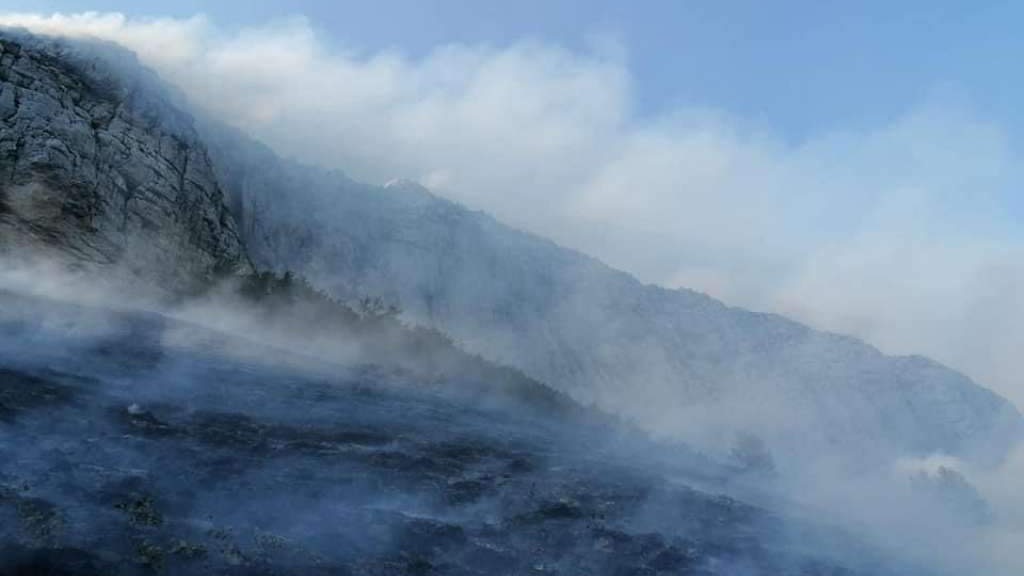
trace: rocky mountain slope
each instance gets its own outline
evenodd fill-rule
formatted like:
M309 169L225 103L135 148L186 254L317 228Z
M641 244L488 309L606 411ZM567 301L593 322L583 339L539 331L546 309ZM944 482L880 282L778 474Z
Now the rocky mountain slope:
M64 256L77 265L98 266L117 264L129 272L157 280L157 284L179 289L218 270L244 269L248 266L233 220L225 205L206 150L194 131L190 117L165 101L154 77L136 64L132 73L122 73L111 62L127 58L113 47L36 39L23 33L0 32L0 209L0 251L19 257L32 248ZM101 53L116 55L100 62Z
M737 435L758 434L777 452L787 452L798 461L812 455L839 453L868 462L906 455L951 454L987 461L998 460L1020 436L1021 416L1011 404L960 374L921 357L889 357L855 339L819 332L782 317L731 308L701 293L647 286L588 257L503 225L490 217L436 197L418 185L400 181L381 187L358 183L337 172L322 171L285 160L235 132L211 123L203 128L221 180L237 208L244 237L254 261L271 269L295 269L344 299L371 293L401 305L408 319L440 327L468 349L521 370L586 402L629 417L650 430L700 442L705 448L726 450Z
M1019 436L1021 417L1011 405L963 376L922 358L890 358L853 339L817 332L783 318L731 308L696 292L649 287L592 259L505 226L487 216L435 197L415 184L400 182L381 188L280 159L264 147L210 120L195 125L157 78L115 46L45 39L7 30L0 37L0 250L17 256L34 246L62 254L78 266L117 265L166 289L188 289L219 271L248 268L250 258L260 267L298 272L343 299L370 294L401 305L408 320L439 327L472 352L521 370L586 402L628 417L657 432L684 437L713 449L726 449L737 434L758 434L775 450L801 456L833 450L874 458L940 452L995 461Z
M996 461L1019 436L1020 416L1006 401L950 370L921 358L889 358L856 340L820 333L781 318L733 309L701 294L644 286L627 275L401 182L378 188L292 162L210 120L195 123L161 82L114 46L38 38L0 30L0 263L43 254L107 275L122 272L182 298L151 311L127 310L125 284L105 282L104 306L86 305L66 277L18 276L22 291L0 290L0 574L771 574L923 574L922 563L953 574L978 565L973 531L991 521L981 494L954 469L904 485L870 469L871 488L906 506L898 515L924 519L915 524L885 521L867 530L855 515L856 536L822 520L850 520L791 497L800 490L833 482L786 467L823 454L861 463L939 452ZM407 320L438 326L485 359L466 354L434 330L403 326L374 303L361 316L290 275L246 274L252 263L261 268L295 270L344 301L371 294L402 305ZM655 439L487 359L501 361L647 429L715 448L742 438L727 459ZM226 295L236 284L256 302L249 308ZM77 303L42 295L57 285ZM935 520L944 529L911 531Z
M641 439L604 426L515 404L483 406L464 393L487 383L470 381L425 388L419 377L390 365L324 363L155 314L115 312L0 291L0 544L0 575L224 574L479 575L518 574L791 574L796 575L921 574L822 524L792 518L694 487L721 471L663 447L672 467L638 456L652 447Z

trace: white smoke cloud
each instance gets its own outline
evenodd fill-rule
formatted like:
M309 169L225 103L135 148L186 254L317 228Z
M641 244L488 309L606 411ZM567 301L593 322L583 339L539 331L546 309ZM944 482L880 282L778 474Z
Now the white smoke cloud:
M533 41L503 47L448 45L416 59L395 51L361 54L330 47L302 17L238 31L222 29L205 19L132 19L115 13L68 15L6 14L0 22L45 33L105 38L127 46L195 102L288 155L344 170L358 178L381 182L397 177L414 178L461 202L595 256L653 283L701 288L734 304L787 313L818 327L859 335L891 352L922 352L963 370L1022 404L1024 388L1016 377L1016 351L1024 347L1024 262L1021 238L1007 221L1006 195L1021 182L1020 161L998 126L972 114L969 106L937 98L887 125L872 129L822 134L794 144L715 110L679 109L657 118L641 119L633 108L630 72L620 49L604 42L585 54Z

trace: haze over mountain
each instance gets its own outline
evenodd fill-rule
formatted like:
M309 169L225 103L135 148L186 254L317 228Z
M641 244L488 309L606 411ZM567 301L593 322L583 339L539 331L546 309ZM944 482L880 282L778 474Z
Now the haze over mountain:
M1021 417L1010 404L960 375L922 358L889 358L853 339L820 333L780 317L732 309L700 293L647 286L592 259L502 225L489 217L436 197L418 185L398 181L383 187L366 186L342 176L279 160L267 150L244 139L214 136L208 140L226 190L236 206L250 255L260 267L298 271L342 299L370 293L400 304L412 321L440 327L472 351L523 371L606 411L622 414L652 431L699 442L708 449L727 450L736 434L753 433L802 459L834 449L869 459L895 454L923 456L938 452L968 457L985 455L998 460L1019 437Z
M1016 560L1000 557L1016 515L999 488L1021 438L1021 416L1010 402L954 371L921 357L890 357L853 338L818 332L783 317L732 308L698 292L660 288L400 180L379 187L283 158L182 97L120 47L94 41L67 41L6 30L0 34L0 245L10 264L4 279L4 298L0 444L6 449L37 443L0 467L0 509L17 528L2 532L11 566L50 566L40 555L57 554L54 565L143 571L168 562L178 570L343 569L353 573L488 573L530 568L539 572L646 570L638 573L955 573L973 569L1011 574ZM317 531L332 519L317 511L276 520L261 504L295 484L306 487L271 508L329 509L373 528L366 534ZM128 288L154 297L156 311L115 311ZM274 313L261 316L225 295L235 283ZM163 471L200 469L205 482L161 478ZM230 523L258 526L250 546L231 533ZM96 292L91 308L50 299L83 299L78 282ZM842 547L845 531L856 529L868 553ZM50 276L32 269L44 258L62 271ZM401 327L386 308L398 303L404 321L422 328ZM813 546L783 537L792 530L812 535ZM188 564L197 545L208 563ZM654 513L660 506L683 511L679 517ZM101 447L92 462L85 441ZM572 536L550 543L552 531ZM544 549L532 567L525 557Z
M398 177L419 181L440 195L597 258L650 284L697 289L738 307L783 314L818 328L854 335L892 354L925 354L956 368L1019 403L1024 401L1015 352L1023 347L1024 241L1020 138L1012 129L1024 125L1015 105L1021 86L1000 68L1017 41L1003 24L1018 19L1016 7L876 3L780 10L657 2L636 19L649 21L661 12L688 13L685 22L661 21L653 42L667 43L652 64L674 70L652 80L629 38L616 42L615 28L576 29L573 38L530 35L502 42L446 41L422 50L407 49L405 37L434 34L435 20L414 21L426 7L398 12L397 28L376 35L360 26L367 10L307 2L311 15L330 13L330 24L294 16L295 2L221 3L211 10L219 19L182 16L188 5L174 6L175 18L152 17L164 8L112 0L130 14L6 14L2 22L62 34L105 38L126 45L197 104L291 158L341 170L360 181L382 184ZM796 87L803 104L783 98L784 106L802 111L790 120L805 122L812 111L846 102L846 112L797 137L779 128L764 98L774 90L791 93ZM665 107L647 109L640 95L653 81L709 86L739 75L747 88L715 100L693 99L702 89L669 94ZM445 13L534 12L539 19L558 7L536 2L494 9L441 1L430 6ZM870 79L819 102L812 89L829 78L847 82L858 72ZM868 123L860 114L870 101L888 108ZM51 0L52 9L79 10L73 0ZM880 48L882 38L902 48L898 58ZM496 26L467 27L472 38ZM749 52L736 63L729 59L744 45ZM983 103L996 95L1004 113ZM979 31L987 26L1005 31L994 36ZM578 23L596 15L581 8ZM687 78L691 66L704 71Z

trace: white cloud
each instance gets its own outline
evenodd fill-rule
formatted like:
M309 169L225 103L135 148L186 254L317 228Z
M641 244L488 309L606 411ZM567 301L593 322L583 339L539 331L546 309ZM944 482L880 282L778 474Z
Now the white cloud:
M630 73L618 49L604 45L582 54L545 44L523 43L501 48L451 45L416 59L396 52L357 54L329 48L301 18L239 31L223 30L203 18L134 20L118 15L88 14L63 16L5 15L0 23L19 24L41 32L100 37L126 45L199 104L284 152L382 183L397 176L418 179L467 204L601 258L648 281L704 289L735 304L788 313L817 326L859 335L889 351L925 353L964 370L1024 406L1024 382L1018 381L1017 357L1024 341L1024 247L1004 204L1022 182L1021 161L998 126L972 115L969 106L945 101L927 102L888 125L868 130L828 133L795 144L715 110L679 109L661 117L641 119L632 108ZM957 532L935 536L939 552L1004 564L1002 573L1020 573L1019 548L1024 539L1024 504L1018 488L1024 453L1019 451L998 471L964 470L1000 512L996 525L968 542ZM881 522L880 533L913 540L924 521L905 507L892 508L891 485L874 491L874 480L811 472L800 475L800 495L867 522ZM913 462L916 467L952 466L948 460ZM765 403L754 414L740 413L739 418L764 417Z
M1023 404L1024 386L1016 377L1016 351L1024 346L1022 291L1024 282L1021 235L1008 228L1003 200L1022 181L1017 158L999 127L973 116L967 105L931 102L888 125L869 130L824 134L793 144L714 110L680 109L655 119L640 119L632 107L630 74L620 49L604 41L589 53L575 53L553 45L527 42L504 47L449 45L415 59L397 52L358 54L330 48L301 17L235 32L222 29L204 19L130 19L118 14L45 15L8 14L0 22L51 33L100 37L124 44L198 103L284 152L381 183L398 176L419 179L450 197L605 260L648 281L704 289L735 304L790 313L814 325L862 336L890 351L926 353L963 370Z

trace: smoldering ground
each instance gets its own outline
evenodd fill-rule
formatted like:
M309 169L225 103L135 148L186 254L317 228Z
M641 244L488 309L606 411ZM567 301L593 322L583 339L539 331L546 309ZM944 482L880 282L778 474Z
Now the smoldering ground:
M629 60L622 47L577 51L528 39L507 46L443 45L418 58L395 51L364 53L344 49L344 39L327 38L303 17L234 29L205 18L133 18L120 14L4 14L0 22L45 34L111 40L139 54L141 60L183 91L190 102L267 143L278 153L380 183L399 177L414 179L455 200L599 258L648 282L699 289L735 305L790 315L819 328L856 335L891 353L923 353L966 372L1017 402L1024 397L1017 378L1016 350L1020 349L1021 239L1012 224L1021 177L1019 157L1004 127L964 100L939 94L922 100L884 125L835 129L795 142L719 110L681 105L650 118L638 115ZM960 335L976 334L967 344Z
M264 342L250 324L248 339L189 323L157 310L112 310L99 303L100 288L87 305L7 289L3 290L0 318L0 504L3 571L16 574L49 569L53 573L207 573L221 569L230 573L523 573L674 573L829 574L842 565L856 573L909 573L866 544L856 549L825 519L798 519L724 494L738 471L677 446L655 443L609 419L577 407L530 404L535 395L465 393L490 383L436 373L443 381L424 386L423 375L396 362L325 358L320 347L304 354ZM68 286L41 279L37 286ZM788 535L803 533L802 545Z
M34 312L11 322L4 349L11 351L4 445L17 448L7 492L12 565L28 566L56 557L59 564L207 570L213 563L248 571L279 563L295 567L348 565L352 571L468 570L473 566L510 566L557 570L585 567L645 566L655 571L780 572L827 572L830 560L802 560L823 550L839 563L871 556L843 546L842 535L821 544L787 522L775 525L760 508L662 487L657 463L676 459L652 444L608 453L580 439L606 437L524 409L524 402L489 402L475 420L462 410L494 395L464 391L491 385L492 372L479 368L450 389L463 361L447 357L425 375L389 342L302 335L287 315L253 320L231 302L213 299L173 311L109 315L104 309L37 305L21 298L8 308ZM1013 574L1019 521L1006 487L1006 467L956 470L967 484L973 483L994 514L981 522L945 504L945 476L926 471L940 488L919 490L888 468L857 470L816 445L809 463L778 458L788 446L768 443L780 462L776 475L746 477L738 490L756 492L769 509L803 510L807 521L833 521L874 544L937 571ZM684 410L657 426L683 438L702 432L706 425L753 413L782 428L792 414L784 403L767 411L739 392L710 413L691 416ZM628 149L643 152L613 164L611 168L649 167L650 148L664 139L647 135ZM653 386L631 400L646 406L675 406L665 387ZM598 178L598 201L629 178L610 170ZM682 483L723 482L701 464L702 473L683 469ZM532 458L493 454L479 444L492 438ZM248 336L242 341L194 325L199 320ZM990 132L968 120L964 132L989 142ZM998 309L1014 292L999 290L983 309ZM962 263L969 273L979 257L927 260ZM609 205L591 202L587 213L601 217ZM29 273L25 284L60 285ZM864 242L869 248L885 243L870 235ZM907 123L914 133L921 125L917 116ZM978 253L991 254L991 243L981 243ZM525 405L541 389L530 386ZM379 403L357 403L360 393ZM860 244L848 259L861 261ZM346 429L349 420L370 428ZM103 299L104 289L84 292ZM875 562L857 565L874 573ZM182 326L175 314L193 322Z

